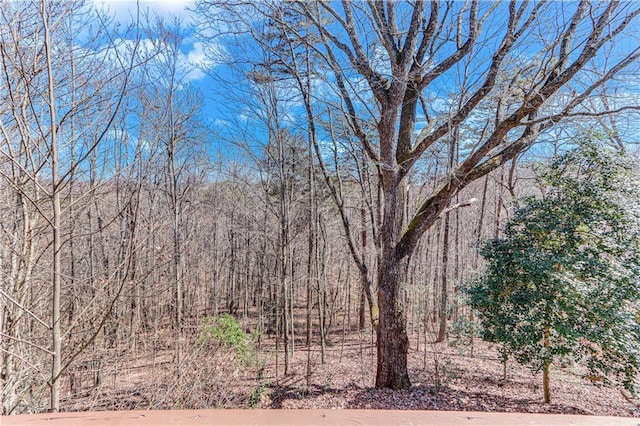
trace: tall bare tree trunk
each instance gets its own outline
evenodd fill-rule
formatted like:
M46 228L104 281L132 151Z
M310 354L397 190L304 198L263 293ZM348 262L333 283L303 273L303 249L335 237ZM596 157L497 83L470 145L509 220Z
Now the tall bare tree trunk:
M378 284L379 323L377 330L377 361L376 388L406 389L411 385L407 368L407 358L409 343L406 327L407 319L406 315L403 279L402 257L398 256L397 243L401 235L400 230L404 210L405 192L403 181L399 180L395 168L395 156L393 152L393 143L395 139L395 122L392 118L398 113L392 108L388 111L382 110L382 119L378 126L381 144L382 158L385 164L382 174L382 182L384 209L381 228L382 254L379 267Z
M49 119L49 146L51 158L51 198L53 215L51 223L53 238L53 259L52 282L53 286L52 299L51 325L52 339L52 351L51 380L49 384L51 388L50 403L50 412L58 412L60 408L60 380L62 348L62 340L60 319L62 274L61 255L62 242L61 235L61 215L58 149L57 143L56 110L56 102L54 89L53 60L51 54L51 35L49 29L49 4L44 0L41 3L41 16L44 32L44 44L46 59L48 86L47 90Z
M361 273L361 286L359 306L359 321L358 330L364 330L366 322L365 306L366 298L366 293L367 291L371 292L370 285L368 277ZM363 197L361 201L360 216L360 224L361 228L360 235L361 255L364 260L367 255L367 224L366 222L367 218L366 214L367 214L365 203L365 195L363 190ZM362 156L363 165L362 163L363 176L366 178L369 174L365 171L367 159L366 154L363 149ZM363 182L363 186L367 184L367 182Z
M449 242L450 220L450 213L446 212L443 221L443 229L442 258L440 288L439 319L439 327L436 342L442 342L445 340L447 323L448 303L448 277L449 255Z

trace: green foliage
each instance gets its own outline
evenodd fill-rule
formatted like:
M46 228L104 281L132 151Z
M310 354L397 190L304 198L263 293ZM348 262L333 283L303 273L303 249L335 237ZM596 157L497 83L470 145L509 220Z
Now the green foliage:
M507 354L538 371L558 357L569 355L588 366L589 374L607 382L607 376L615 376L629 389L633 389L633 380L638 370L640 334L638 323L640 260L639 241L638 185L633 176L629 160L619 153L588 140L580 142L578 148L556 158L542 173L540 182L545 185L545 196L541 198L527 197L518 202L513 217L506 225L503 238L488 241L479 249L487 264L486 272L468 285L466 291L481 323L485 340L503 343ZM547 347L543 344L544 329L549 329L550 337Z
M202 345L206 345L214 343L234 349L239 361L245 364L251 364L255 362L255 352L252 341L251 336L244 332L239 322L231 315L227 313L214 317L205 317L202 321L202 325L198 342Z
M267 393L268 389L266 384L263 383L253 389L249 397L248 404L249 408L257 408L261 402L264 396Z
M449 330L449 344L461 350L471 350L471 354L473 354L474 348L474 339L478 337L480 332L480 327L478 323L466 314L462 315L454 315ZM454 299L451 308L452 312L456 310L462 310L469 306L469 296L463 292L455 292ZM455 288L461 288L460 283Z

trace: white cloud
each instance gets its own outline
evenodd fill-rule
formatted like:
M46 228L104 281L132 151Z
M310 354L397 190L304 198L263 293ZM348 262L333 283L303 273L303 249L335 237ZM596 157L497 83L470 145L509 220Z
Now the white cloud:
M128 38L117 38L112 45L105 47L105 54L111 59L110 63L129 62L132 52L136 50L140 62L148 62L152 70L156 67L159 76L165 73L167 67L175 67L177 77L182 83L186 83L201 80L207 76L207 72L220 63L216 58L224 57L224 49L215 43L207 44L196 40L192 37L186 37L177 48L173 45L162 40L158 38L145 38L138 41L136 47L136 41Z
M149 39L141 39L137 48L140 61L149 61L149 64L158 72L158 77L164 74L167 68L175 66L177 78L183 83L200 80L206 77L206 71L214 67L216 63L208 58L204 50L203 43L199 42L188 45L183 44L180 50L174 51L174 47L161 41ZM134 47L134 41L127 39L116 39L117 51L108 52L109 55L118 55L125 58L130 57L130 53Z
M176 17L180 19L184 24L193 22L193 14L187 9L194 5L194 0L166 0L162 1L154 0L141 0L138 2L135 0L94 0L94 4L101 9L106 10L115 17L117 21L123 24L128 24L134 19L137 13L138 3L140 8L141 13L149 12L151 16L156 15L162 18L171 18Z
M220 45L213 42L205 44L194 39L193 30L197 23L195 14L188 9L195 7L195 0L138 0L93 0L96 6L114 17L117 22L125 26L135 21L138 5L142 16L147 14L151 17L156 16L171 24L176 17L181 27L187 30L176 58L176 63L179 73L185 83L204 79L208 71L227 58L226 50ZM145 52L150 53L157 47L152 40L143 40L142 47ZM166 51L171 51L171 46L165 46Z
M204 70L211 69L214 65L213 61L209 58L205 52L203 42L195 42L192 46L191 50L184 54L179 58L180 62L186 71L185 79L188 81L200 80L206 76Z

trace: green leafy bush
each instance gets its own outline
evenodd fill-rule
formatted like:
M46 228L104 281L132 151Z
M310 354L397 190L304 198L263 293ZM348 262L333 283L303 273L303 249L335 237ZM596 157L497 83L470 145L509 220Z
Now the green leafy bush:
M546 402L550 401L549 368L553 361L569 356L587 367L590 375L605 384L612 375L628 389L632 390L640 365L640 330L638 324L640 297L640 235L639 186L629 159L620 153L586 139L578 148L557 157L541 177L545 196L541 198L530 197L519 200L512 216L506 225L503 237L488 241L479 250L488 264L485 273L469 284L466 292L482 326L484 340L505 344L505 355L514 356L518 362L530 365L534 371L543 370L543 384Z
M231 315L227 313L214 317L210 316L203 318L198 342L202 345L209 345L214 344L231 348L233 349L240 362L244 364L253 364L255 361L255 352L251 336L244 332L239 322Z

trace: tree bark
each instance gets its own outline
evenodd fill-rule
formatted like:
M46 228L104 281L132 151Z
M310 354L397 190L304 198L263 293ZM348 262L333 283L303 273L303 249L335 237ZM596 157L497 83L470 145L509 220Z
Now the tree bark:
M551 400L550 387L550 361L547 355L543 365L543 382L544 402L548 404ZM550 346L550 330L549 326L546 326L544 331L543 340L543 346L546 351L548 351Z
M450 213L446 212L444 219L444 224L442 254L441 292L440 296L439 317L439 327L436 342L443 342L445 339L447 322L448 300L448 263L450 219Z
M379 326L377 330L377 365L376 388L406 389L411 386L407 368L407 357L409 342L406 330L406 313L403 306L400 291L402 291L399 263L396 259L389 259L380 271L378 292L379 310Z
M48 87L48 108L50 124L50 136L49 140L51 156L51 196L53 215L52 219L53 253L53 262L52 279L53 283L52 302L52 322L51 326L52 338L52 351L51 380L50 408L51 412L58 412L60 408L60 383L59 376L61 371L62 339L60 317L62 275L61 256L62 241L61 236L61 210L59 180L59 169L57 139L56 116L54 88L53 60L51 54L51 39L49 29L49 12L47 2L42 1L41 6L42 20L44 32L44 44L46 59Z

